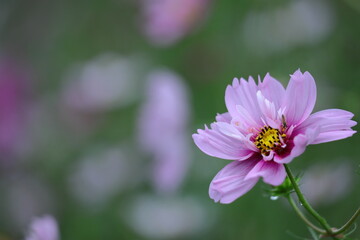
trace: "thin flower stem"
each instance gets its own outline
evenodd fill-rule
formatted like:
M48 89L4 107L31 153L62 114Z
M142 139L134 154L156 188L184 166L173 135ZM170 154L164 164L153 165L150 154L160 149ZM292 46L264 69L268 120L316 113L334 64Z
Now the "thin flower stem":
M316 226L311 222L306 217L297 206L297 205L293 199L289 194L287 197L288 200L290 204L301 219L311 228L320 233L325 234L326 234L326 231Z
M360 214L360 208L358 208L354 215L350 218L348 222L341 227L341 228L334 232L334 234L339 234L344 232L354 223L356 219Z
M300 201L305 209L322 225L326 231L328 235L333 237L333 239L337 239L332 231L330 226L325 219L318 214L311 206L307 201L304 196L301 192L294 178L290 169L287 165L288 164L284 164L287 174Z

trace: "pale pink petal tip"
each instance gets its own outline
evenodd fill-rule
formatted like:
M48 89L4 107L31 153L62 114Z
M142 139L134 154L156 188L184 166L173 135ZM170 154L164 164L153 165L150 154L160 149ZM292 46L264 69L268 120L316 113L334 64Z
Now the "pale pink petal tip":
M300 70L297 70L291 77L290 81L286 89L284 101L282 105L282 109L285 109L285 117L288 125L293 125L295 126L301 124L304 120L308 118L312 111L315 105L316 99L316 85L314 79L309 72L305 72L303 75Z
M230 123L232 119L231 115L227 112L222 114L217 114L216 119L217 122L225 122Z

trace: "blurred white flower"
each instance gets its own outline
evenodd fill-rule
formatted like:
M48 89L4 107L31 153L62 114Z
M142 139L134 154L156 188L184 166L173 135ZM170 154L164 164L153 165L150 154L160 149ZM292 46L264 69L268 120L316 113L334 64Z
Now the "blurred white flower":
M137 182L141 180L141 171L138 171L136 175L134 173L134 162L130 159L129 159L121 148L111 147L100 149L91 152L76 164L70 174L68 184L69 184L69 188L72 194L79 202L92 209L101 208L110 199L120 192L133 186Z
M44 213L45 212L51 212L54 208L54 197L51 190L49 186L44 182L39 179L32 176L27 176L23 174L4 179L1 181L6 184L5 189L2 198L6 207L6 212L7 220L14 229L23 229L26 227L33 217Z
M334 16L330 2L321 0L317 1L307 0L301 0L297 1L291 1L286 5L269 11L257 12L250 12L245 18L243 25L243 34L245 43L248 48L254 52L261 55L265 55L279 52L283 52L295 47L318 43L325 39L331 32L334 27Z
M57 222L52 216L46 215L45 216L33 219L30 228L30 230L26 238L26 240L57 240L59 239L59 235Z
M181 239L185 237L193 236L204 230L212 224L213 220L210 213L201 202L193 198L169 198L149 196L143 195L145 196L140 196L131 202L130 206L127 206L127 210L121 212L122 216L132 229L145 238L156 239L168 239L177 238Z
M127 58L108 53L109 54L103 54L88 62L79 65L71 70L65 77L66 83L63 94L63 99L66 105L70 107L81 111L96 112L126 106L135 100L138 95L137 80L138 63L132 58Z
M188 136L188 125L190 109L187 89L180 77L174 73L168 70L158 70L151 73L148 78L147 87L147 95L139 116L138 127L138 136L141 148L153 156L154 160L152 175L151 180L156 190L160 192L172 192L176 190L182 182L184 178L188 168L190 156L189 155L189 141L191 140Z
M309 202L313 205L326 205L334 203L347 195L351 190L353 186L352 181L354 174L353 169L350 163L342 161L341 163L324 163L315 165L310 168L306 170L301 182L300 183L300 187Z
M143 18L143 24L144 32L152 43L159 46L168 46L176 42L187 34L197 26L203 18L209 7L209 0L141 0L142 8L144 17Z

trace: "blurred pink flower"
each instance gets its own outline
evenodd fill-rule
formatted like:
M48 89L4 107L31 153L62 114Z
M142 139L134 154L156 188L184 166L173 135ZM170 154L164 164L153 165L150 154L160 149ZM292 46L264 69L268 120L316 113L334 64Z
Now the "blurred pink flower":
M95 146L91 146L91 150L79 161L75 164L73 169L70 174L68 183L69 189L74 197L77 199L82 206L87 207L93 211L101 210L111 200L118 194L127 190L134 186L142 180L142 175L138 170L137 172L138 167L133 157L130 157L126 151L126 145L122 146ZM136 176L133 175L136 171Z
M57 240L59 239L58 226L56 221L52 216L46 215L45 216L33 219L32 224L31 222L30 230L26 238L26 240Z
M211 198L222 203L230 203L249 191L258 181L261 176L266 184L279 185L284 181L286 174L284 164L290 163L293 159L303 153L307 145L333 141L349 137L356 133L350 128L356 125L355 121L350 120L354 114L338 109L330 109L311 114L316 100L316 87L314 79L309 72L302 73L298 69L291 77L286 90L279 81L267 74L262 83L260 79L257 85L251 76L248 81L235 78L232 85L227 87L225 95L225 101L228 112L217 116L217 122L211 124L211 128L205 126L205 130L198 129L198 134L193 135L196 145L205 153L211 156L231 160L235 160L223 168L215 177L210 185L209 193Z
M159 70L150 74L148 81L147 96L139 117L139 140L143 149L152 154L155 160L152 179L154 185L156 189L162 192L167 192L175 190L181 183L188 167L189 157L188 141L186 136L189 113L189 108L187 90L181 78L176 75L172 72L167 70Z
M182 196L181 198L177 197L152 196L148 195L140 195L131 201L126 205L126 209L121 211L121 216L130 227L145 239L197 239L196 237L202 232L207 229L213 224L214 214L211 209L198 199L191 197ZM153 218L149 218L149 216L157 216Z
M61 94L61 111L63 119L70 128L75 137L84 136L90 133L101 124L107 111L111 111L131 105L135 101L138 96L137 94L142 65L142 60L136 56L122 56L112 53L103 53L90 60L77 64L70 68L65 75L64 80L64 85Z
M75 66L65 75L65 82L62 99L66 105L76 110L86 112L101 112L127 106L136 99L137 80L137 71L139 71L138 61L137 63L132 57L124 57L109 53L104 53L89 61Z
M314 206L321 205L325 206L326 205L334 204L339 200L346 197L351 191L354 186L354 174L353 167L347 160L341 159L338 163L336 162L329 163L328 161L311 166L310 168L306 170L304 176L302 177L300 187L307 200Z
M204 16L209 4L209 0L142 0L144 16L144 30L150 41L159 46L167 46L173 44L193 29L199 24L199 22Z
M248 11L244 17L243 24L243 37L246 48L255 54L263 56L286 52L295 48L304 46L317 44L323 41L329 36L336 26L336 19L334 15L334 10L331 2L327 1L321 1L304 0L300 1L288 1L286 4L282 4L277 7L262 10ZM262 37L264 36L272 36L270 37Z
M23 69L12 60L3 56L0 60L0 132L0 150L2 158L12 156L18 149L20 144L21 144L24 133L24 118L26 109L25 105L27 104L27 84L28 77Z

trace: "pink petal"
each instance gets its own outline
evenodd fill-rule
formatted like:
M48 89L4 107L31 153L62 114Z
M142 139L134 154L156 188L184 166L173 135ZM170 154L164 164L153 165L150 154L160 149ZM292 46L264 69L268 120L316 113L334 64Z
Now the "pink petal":
M276 186L282 184L285 179L286 175L286 172L284 167L283 164L279 164L273 161L267 161L261 160L263 161L258 162L254 168L249 172L245 178L245 180L256 179L260 178L258 177L263 177L263 181L268 184L270 184Z
M254 153L244 146L244 139L236 139L225 135L219 131L219 127L215 124L212 124L210 129L206 127L205 130L198 129L198 134L193 134L193 138L195 143L199 148L201 150L205 153L211 156L224 159L235 160L242 160L246 159Z
M260 115L258 119L257 119L253 117L253 114L251 114L251 109L250 111L242 106L241 105L237 105L236 108L237 112L237 116L232 119L238 119L240 123L243 123L239 126L241 127L246 131L247 129L261 127L265 124L263 123L259 123L261 122L260 119L261 119ZM261 110L258 111L260 111L259 113L261 114Z
M282 84L268 73L264 78L263 82L260 82L258 87L266 99L267 99L275 104L275 108L278 109L282 106L285 95L285 90Z
M341 131L327 132L319 134L319 135L314 142L311 143L313 144L317 144L326 142L339 140L350 137L354 134L356 133L356 131L350 130L346 131Z
M232 118L231 122L229 123L238 129L241 133L245 135L249 133L250 132L247 123L246 125L244 120L239 118L240 117L234 117L236 118Z
M286 164L290 162L296 157L302 154L305 150L307 145L314 141L319 134L319 128L308 128L304 134L299 134L295 136L292 142L288 142L288 144L291 149L290 153L284 157L285 156L281 156L275 155L274 157L274 161L281 164Z
M250 140L250 136L251 138L252 134L247 135L249 136L244 136L239 130L232 125L223 122L215 123L215 124L218 128L218 130L223 134L235 140L239 140L243 146L244 149L252 150L252 151L256 152L260 151L256 148L255 144Z
M227 112L222 114L217 114L216 119L217 122L225 122L230 123L232 119L231 115L229 115L231 114Z
M258 178L254 178L247 180L244 179L245 177L258 162L259 160L259 156L251 158L245 161L235 161L227 165L215 176L210 185L209 192L210 197L216 202L227 204L232 202L246 193L258 182Z
M287 87L284 101L282 107L285 111L285 117L288 125L297 125L304 121L309 116L313 109L315 104L316 98L316 87L315 82L313 78L309 72L302 74L300 70L297 70L291 77L290 81Z
M350 120L354 115L350 112L344 110L336 109L327 109L313 114L299 126L296 128L296 132L304 132L308 128L319 128L319 135L309 144L316 144L320 143L333 141L338 140L352 136L356 131L354 131L350 128L358 124L354 121Z
M261 117L261 112L257 101L256 92L259 90L253 79L250 77L248 82L243 79L239 80L235 78L232 85L227 87L225 95L225 101L227 108L229 112L233 118L240 117L241 119L244 115L251 119L255 121L257 125L262 126ZM246 114L241 111L246 109Z
M265 98L261 91L258 91L257 94L258 103L262 113L264 122L265 124L270 126L274 128L279 128L281 124L281 116L279 119L278 115L277 110L274 103Z

